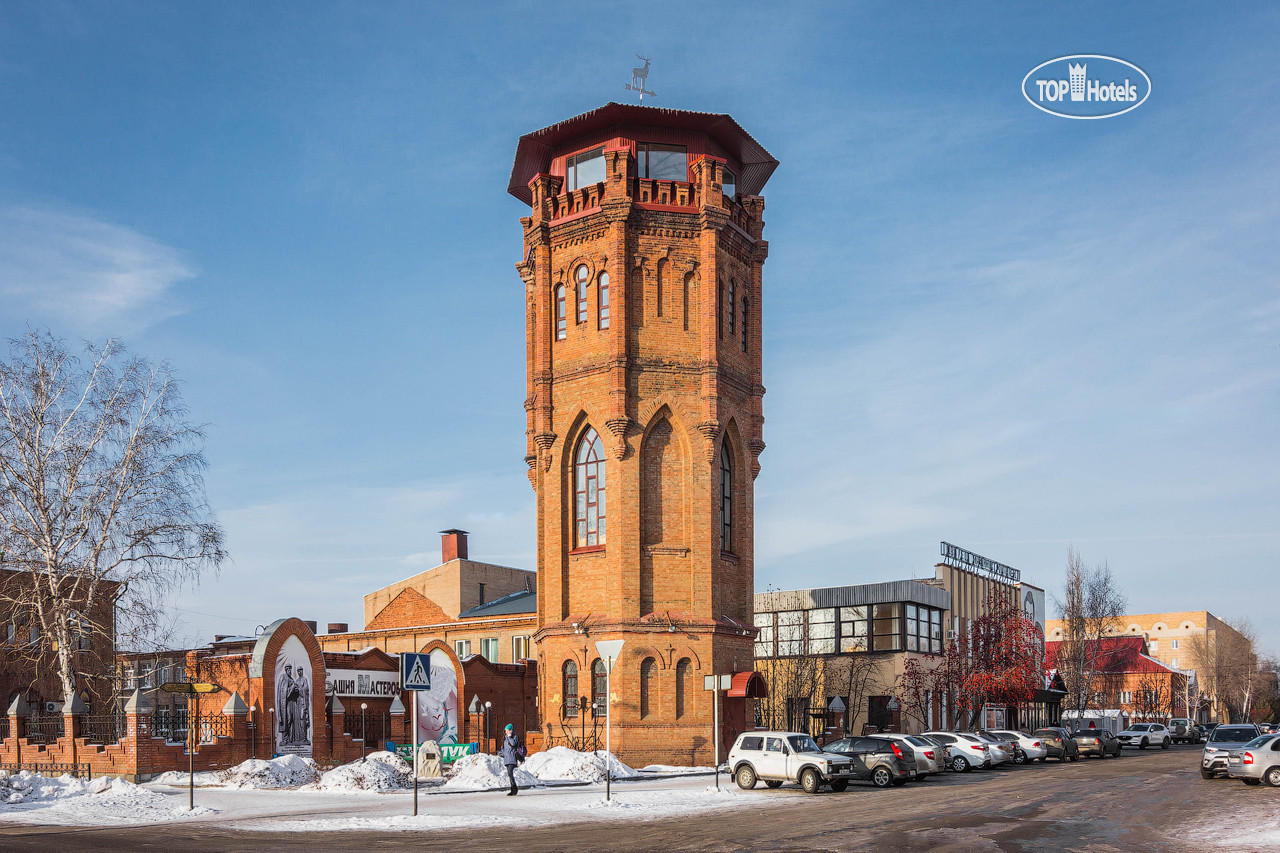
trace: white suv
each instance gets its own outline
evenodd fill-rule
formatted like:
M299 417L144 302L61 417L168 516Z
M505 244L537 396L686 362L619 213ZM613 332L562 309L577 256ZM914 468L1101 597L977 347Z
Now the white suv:
M727 763L739 787L749 789L754 787L758 779L765 781L767 787L776 788L788 781L797 781L807 793L816 793L823 784L829 784L834 791L844 791L854 776L850 759L846 756L823 752L808 734L790 732L759 731L740 734L729 753Z

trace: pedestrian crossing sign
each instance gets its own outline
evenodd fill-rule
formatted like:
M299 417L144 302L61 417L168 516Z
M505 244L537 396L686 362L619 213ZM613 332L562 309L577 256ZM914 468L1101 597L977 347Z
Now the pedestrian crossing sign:
M401 653L400 658L400 673L401 689L408 691L431 690L430 671L430 653Z

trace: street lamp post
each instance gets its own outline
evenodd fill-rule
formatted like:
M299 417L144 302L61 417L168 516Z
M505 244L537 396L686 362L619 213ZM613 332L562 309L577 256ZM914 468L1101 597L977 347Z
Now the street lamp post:
M362 701L361 705L362 719L362 759L367 755L367 718L366 714L368 705Z
M486 753L492 747L491 738L491 731L492 725L491 714L492 702L487 700L484 704L484 732L486 744Z

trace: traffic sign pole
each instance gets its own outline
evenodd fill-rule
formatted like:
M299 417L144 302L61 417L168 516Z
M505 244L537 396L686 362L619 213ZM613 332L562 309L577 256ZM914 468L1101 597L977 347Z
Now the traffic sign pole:
M413 731L412 742L413 746L411 758L411 770L413 777L413 816L418 816L418 784L417 761L418 748L417 701L418 691L412 691L411 696L412 719L411 724Z

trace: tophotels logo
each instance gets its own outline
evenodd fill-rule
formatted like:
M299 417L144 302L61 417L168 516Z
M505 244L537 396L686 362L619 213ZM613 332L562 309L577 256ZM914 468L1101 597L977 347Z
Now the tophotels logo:
M1137 66L1126 61L1101 55L1072 55L1049 60L1033 68L1023 79L1022 94L1032 105L1050 114L1073 119L1098 119L1121 115L1141 105L1151 93L1151 81L1145 72Z

